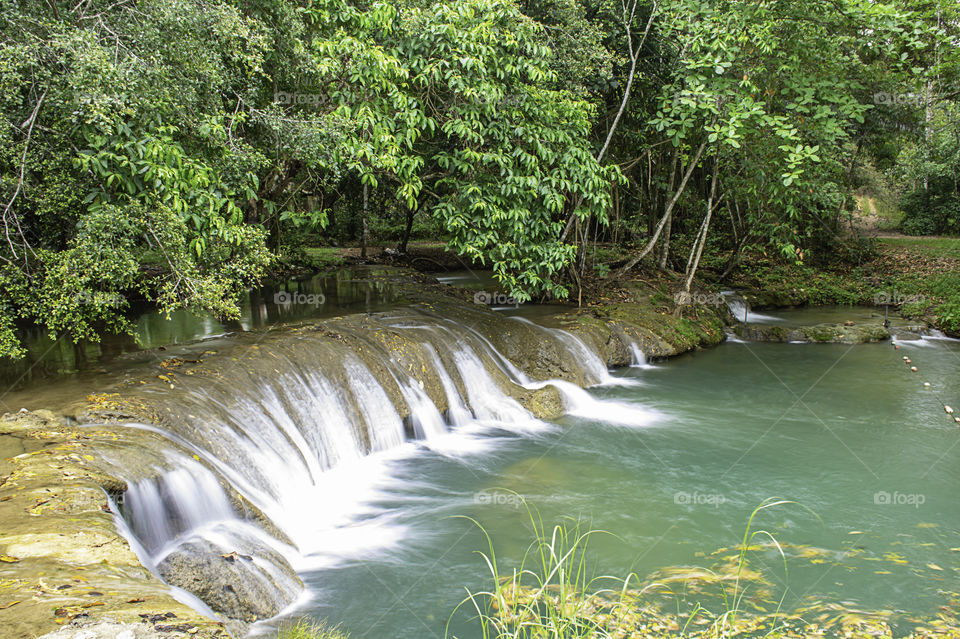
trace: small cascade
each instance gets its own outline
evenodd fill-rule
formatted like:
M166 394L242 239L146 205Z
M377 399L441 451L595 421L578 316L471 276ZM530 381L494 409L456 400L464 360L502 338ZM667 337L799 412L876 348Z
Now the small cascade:
M759 323L780 322L784 320L774 316L757 313L750 310L749 305L745 299L734 291L723 291L721 294L732 315L738 322L745 323Z
M924 328L920 331L908 330L894 335L893 342L901 346L916 347L934 347L943 345L943 343L960 343L960 339L950 337L946 335L940 330L931 328Z
M464 402L450 375L442 364L435 350L432 348L427 351L428 355L433 364L444 391L447 402L447 419L452 427L464 427L473 419L473 415Z
M724 301L735 319L740 322L745 323L748 321L749 307L745 299L733 291L723 291L721 294Z
M661 415L657 412L632 403L598 399L583 389L573 384L560 380L554 380L549 383L557 388L563 397L567 415L586 418L607 423L635 427L644 427L660 419Z
M569 414L617 424L643 427L658 417L655 412L623 402L599 400L568 380L532 379L531 362L548 361L550 370L587 384L618 383L601 358L573 333L498 317L499 328L482 328L481 320L439 318L434 311L407 309L384 314L345 317L324 325L245 339L204 362L204 368L189 378L178 377L175 384L139 386L140 397L162 418L157 424L126 424L155 445L156 464L133 472L121 444L114 452L116 473L129 482L122 508L131 533L152 567L166 577L209 556L242 556L259 587L293 591L291 571L343 561L404 538L395 514L375 506L389 484L391 458L419 453L417 441L442 453L475 454L488 448L473 442L490 440L490 430L525 434L550 429L517 400L550 383L558 388ZM519 357L511 350L528 339L536 343L533 356ZM635 364L645 363L642 351L635 347ZM280 597L269 610L291 603ZM210 604L207 593L194 592Z
M634 368L654 368L648 362L646 355L638 344L632 341L629 345L631 354L631 362L630 366Z
M404 439L403 423L395 407L378 381L364 364L355 358L349 358L344 365L351 391L356 405L363 408L363 417L369 434L371 451L379 451L396 447L403 443ZM429 399L422 394L413 397L417 402L417 411L411 410L411 413L421 417L423 413L424 400L429 403Z
M598 381L599 384L607 384L616 383L616 379L611 375L606 365L597 354L587 347L585 343L569 332L561 330L555 330L555 334L560 341L567 347L570 352L574 354L589 374Z
M531 415L514 399L506 395L493 379L475 352L465 346L454 351L453 358L465 388L468 402L476 418L481 421L518 425L531 423Z
M402 387L403 395L410 409L409 419L417 439L426 440L434 439L448 433L448 428L446 422L436 406L419 386L412 384Z
M567 331L540 326L525 318L515 317L511 319L524 323L536 329L545 333L558 342L582 367L587 375L589 385L630 384L629 382L613 377L610 373L604 361L578 337Z
M215 475L197 462L189 466L185 466L131 483L125 495L124 510L132 524L132 530L154 562L162 558L164 549L173 541L219 523L237 518L228 498Z

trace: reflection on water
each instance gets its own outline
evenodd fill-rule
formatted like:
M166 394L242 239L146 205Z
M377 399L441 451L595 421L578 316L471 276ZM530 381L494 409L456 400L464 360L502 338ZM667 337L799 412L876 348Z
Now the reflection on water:
M182 310L164 316L151 306L143 304L131 309L133 335L104 335L99 343L73 344L68 337L53 338L43 327L29 327L21 331L21 339L28 353L24 359L15 362L5 361L0 365L0 385L7 390L27 387L31 384L60 375L99 370L123 355L264 327L276 323L326 317L352 312L370 312L388 308L400 300L400 295L391 278L391 271L384 269L357 267L278 283L271 283L249 290L242 300L240 317L235 320L220 320L210 315Z

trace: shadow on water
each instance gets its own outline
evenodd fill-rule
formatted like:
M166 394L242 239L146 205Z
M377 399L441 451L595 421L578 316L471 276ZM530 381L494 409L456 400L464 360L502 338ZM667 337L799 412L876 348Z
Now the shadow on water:
M133 329L132 334L105 334L98 343L90 342L73 343L68 336L54 337L45 327L31 326L20 329L20 337L27 352L26 358L14 362L6 361L0 365L0 385L6 392L25 388L42 381L82 372L106 372L119 358L128 364L130 357L142 352L258 329L282 322L292 322L356 312L370 312L388 309L400 301L401 295L390 279L388 270L368 267L355 267L279 282L273 282L249 290L241 300L240 317L230 320L220 319L208 314L180 310L165 316L149 303L132 304L129 314Z

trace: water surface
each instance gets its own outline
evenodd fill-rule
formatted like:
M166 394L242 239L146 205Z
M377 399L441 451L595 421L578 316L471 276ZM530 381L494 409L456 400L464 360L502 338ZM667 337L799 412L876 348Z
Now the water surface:
M805 506L785 505L763 513L755 524L773 532L790 554L788 580L774 552L757 551L753 560L781 592L787 587L786 608L820 599L862 609L900 611L898 635L907 631L911 615L932 616L958 586L960 432L937 398L960 403L960 348L956 342L928 338L894 350L890 344L844 345L729 344L645 368L622 370L616 374L638 384L593 388L595 397L635 404L657 413L655 421L638 426L582 417L567 417L534 434L487 432L467 440L452 453L420 447L383 462L388 472L364 516L353 523L359 536L388 535L382 546L359 545L355 553L340 545L317 568L304 573L313 597L298 610L341 624L355 639L443 637L445 623L466 589L489 587L485 566L475 551L487 549L482 533L461 515L476 519L493 538L501 568L517 567L533 537L520 496L549 523L572 518L612 535L595 537L590 548L597 573L646 575L674 565L709 566L713 550L738 544L752 510L766 498L781 497ZM454 619L458 637L480 636L470 624ZM901 359L908 353L921 373L911 373Z

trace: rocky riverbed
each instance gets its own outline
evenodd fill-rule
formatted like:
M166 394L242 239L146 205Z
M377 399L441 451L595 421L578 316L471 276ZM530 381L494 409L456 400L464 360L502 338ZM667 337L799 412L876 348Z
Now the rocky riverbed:
M248 623L274 615L297 597L303 585L285 559L264 545L224 550L199 544L185 545L155 566L146 567L119 528L116 508L128 487L117 471L117 455L105 460L103 451L126 450L118 459L131 459L130 450L150 456L158 437L121 426L131 421L163 427L197 420L184 398L198 388L204 388L204 397L229 399L231 389L279 373L277 361L309 351L317 367L352 357L365 365L400 419L409 420L412 411L410 395L394 382L397 369L409 374L440 413L450 411L449 390L433 368L432 350L395 327L416 319L436 317L438 325L450 320L466 326L532 380L561 379L581 386L596 382L577 354L533 323L516 321L471 302L472 292L442 286L419 274L399 272L392 277L406 306L390 313L358 313L282 328L217 353L198 346L193 357L158 357L156 365L133 371L104 392L93 394L57 414L47 411L12 413L0 419L0 532L0 624L11 639L32 639L38 636L141 639L157 637L221 637L242 635ZM539 324L566 332L594 352L605 367L629 365L638 350L650 358L661 358L720 343L732 318L724 305L713 305L672 313L651 302L649 291L637 286L608 303L537 317ZM736 331L746 339L863 342L890 338L884 327L840 325L796 328L741 326ZM483 362L496 386L537 417L551 420L564 412L563 400L556 387L525 388L512 382L498 366ZM237 493L228 491L235 512L282 544L290 543L263 513ZM202 599L223 620L212 620L172 596L170 583ZM467 396L462 380L454 380L459 395Z

